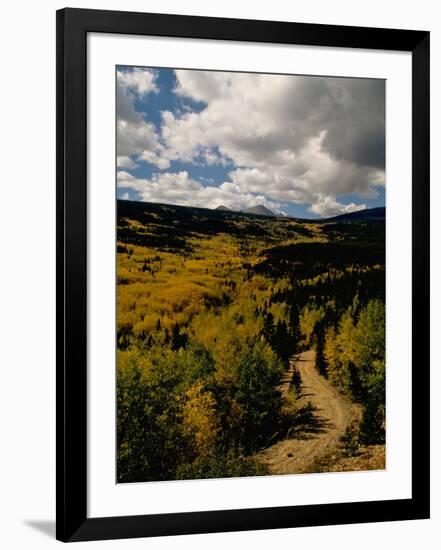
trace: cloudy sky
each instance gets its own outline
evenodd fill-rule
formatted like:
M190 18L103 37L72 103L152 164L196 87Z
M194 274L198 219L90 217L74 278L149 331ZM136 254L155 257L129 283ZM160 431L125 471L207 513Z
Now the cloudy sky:
M330 216L376 206L383 206L385 194L385 81L304 76L267 75L205 71L140 68L119 66L117 70L117 190L118 198L212 208L222 205L238 211L262 204L274 211L293 216L314 218Z

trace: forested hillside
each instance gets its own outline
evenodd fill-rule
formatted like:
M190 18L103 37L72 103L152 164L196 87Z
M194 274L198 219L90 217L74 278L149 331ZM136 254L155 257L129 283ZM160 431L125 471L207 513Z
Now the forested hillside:
M255 458L256 453L290 434L297 423L304 422L305 410L299 403L302 381L294 368L288 394L284 395L280 387L293 355L314 348L318 372L349 399L361 405L361 421L347 432L343 446L354 455L360 445L385 444L385 226L383 220L367 220L318 222L240 213L226 210L212 210L125 201L118 201L117 258L117 386L118 482L258 475L269 473L267 466Z

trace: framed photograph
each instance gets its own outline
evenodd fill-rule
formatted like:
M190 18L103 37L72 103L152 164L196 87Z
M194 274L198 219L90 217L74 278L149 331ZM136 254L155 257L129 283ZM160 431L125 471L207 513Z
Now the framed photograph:
M75 541L429 518L429 32L71 9L57 11L57 539Z

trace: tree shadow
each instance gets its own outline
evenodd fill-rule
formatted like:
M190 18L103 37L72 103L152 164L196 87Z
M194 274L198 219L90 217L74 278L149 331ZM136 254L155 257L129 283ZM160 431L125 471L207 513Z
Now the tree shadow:
M285 439L295 439L303 441L310 440L317 438L320 434L325 433L335 425L327 419L319 415L320 410L309 402L299 409L293 414L287 414L283 420L277 432L273 434L262 449L267 448Z
M296 357L295 363L299 363L308 362L311 360L309 359L304 359L300 357L298 357L297 359Z
M24 520L24 524L52 538L55 538L55 521L51 520Z
M302 398L312 397L316 394L312 393L305 393L302 391L300 395L298 396Z
M328 432L327 431L334 426L328 419L323 417L318 414L320 410L309 402L306 405L297 411L293 424L287 431L287 437L302 440L308 440L316 438L319 434Z

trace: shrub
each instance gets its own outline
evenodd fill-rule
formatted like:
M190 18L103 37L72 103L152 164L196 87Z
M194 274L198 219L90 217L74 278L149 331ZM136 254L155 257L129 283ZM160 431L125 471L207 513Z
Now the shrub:
M357 455L360 445L360 434L359 429L354 425L350 425L352 426L347 427L344 434L341 438L341 442L343 443L345 452L347 455L352 457Z

